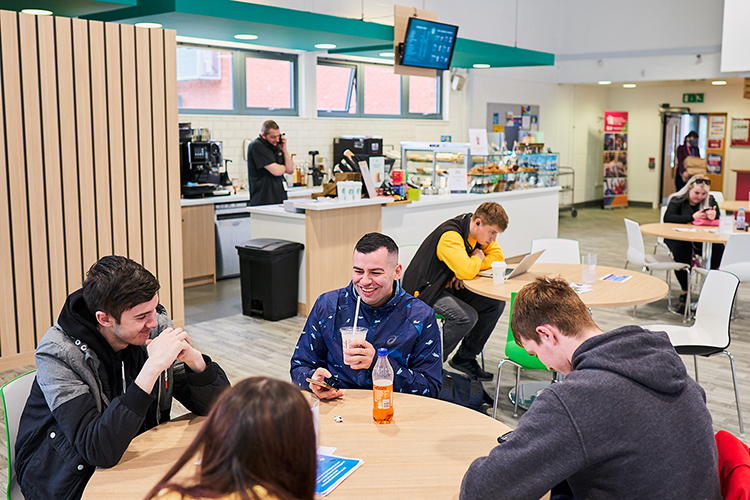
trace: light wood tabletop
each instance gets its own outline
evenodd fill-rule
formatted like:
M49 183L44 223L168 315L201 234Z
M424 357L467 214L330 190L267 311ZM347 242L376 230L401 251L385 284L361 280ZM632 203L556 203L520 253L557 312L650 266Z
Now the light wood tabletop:
M726 244L730 235L728 234L719 234L718 230L718 226L698 226L691 224L664 223L641 224L640 229L643 234L675 240L705 243L711 243Z
M364 464L333 491L325 499L457 499L464 474L473 460L486 455L497 445L497 438L511 429L504 424L473 410L436 399L394 392L394 421L387 425L376 425L372 419L372 391L349 389L341 400L320 401L319 414L320 445L336 447L335 455L365 460ZM204 419L190 415L159 426L135 438L118 465L110 469L97 469L83 495L83 500L142 499L148 491L167 471L193 439ZM344 417L341 423L333 421L336 416Z
M740 207L744 208L746 212L750 209L750 202L747 200L725 200L718 203L719 207L724 210L733 212L737 212Z
M617 307L633 306L653 302L666 296L668 292L668 287L665 281L650 275L633 270L596 265L596 280L592 285L593 290L579 294L581 299L589 308ZM582 276L582 266L578 264L536 264L527 272L517 277L507 280L501 285L495 285L492 278L479 276L471 280L464 281L466 288L475 293L498 300L509 301L513 292L517 292L526 284L541 276L560 277L570 282L580 283ZM624 282L603 281L599 279L609 274L633 276Z

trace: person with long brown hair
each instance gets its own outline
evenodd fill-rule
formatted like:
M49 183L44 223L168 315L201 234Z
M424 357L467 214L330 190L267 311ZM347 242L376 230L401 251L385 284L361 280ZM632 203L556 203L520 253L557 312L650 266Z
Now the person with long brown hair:
M316 468L316 439L312 415L307 401L300 391L289 383L266 377L253 377L244 380L222 394L213 407L207 419L195 439L175 464L149 493L146 499L171 500L219 499L228 500L313 500L315 492ZM200 458L201 462L195 479L186 483L178 483L173 477L187 464Z

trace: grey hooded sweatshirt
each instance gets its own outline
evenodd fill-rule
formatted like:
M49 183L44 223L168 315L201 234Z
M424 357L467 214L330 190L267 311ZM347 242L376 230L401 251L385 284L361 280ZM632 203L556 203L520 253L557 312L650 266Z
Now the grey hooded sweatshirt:
M474 460L463 479L460 496L462 500L538 499L557 484L567 480L577 500L594 499L721 499L716 450L711 417L705 405L705 393L688 375L684 365L664 332L651 332L636 326L628 326L587 339L575 352L572 359L572 371L564 380L543 391L520 421L518 427L508 440L493 449L488 456Z

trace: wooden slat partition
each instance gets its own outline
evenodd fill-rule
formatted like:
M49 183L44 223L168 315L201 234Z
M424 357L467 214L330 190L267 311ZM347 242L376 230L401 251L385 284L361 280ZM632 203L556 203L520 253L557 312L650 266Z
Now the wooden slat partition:
M184 325L182 254L177 126L177 104L174 30L154 30L76 19L39 17L0 10L0 277L0 369L31 363L36 344L56 318L68 293L80 287L86 271L99 257L115 253L139 261L160 279L160 298L177 326Z

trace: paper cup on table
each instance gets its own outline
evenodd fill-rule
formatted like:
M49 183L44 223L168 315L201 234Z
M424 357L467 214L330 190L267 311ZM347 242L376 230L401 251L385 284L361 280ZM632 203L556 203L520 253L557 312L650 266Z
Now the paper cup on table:
M507 263L503 261L497 261L491 263L493 279L494 284L503 284L506 270L507 268Z
M357 327L356 329L352 326L345 326L340 329L342 344L342 349L344 353L344 363L349 366L350 362L350 359L346 352L355 341L365 341L368 329L365 327Z
M732 234L734 227L734 220L733 216L729 215L721 215L719 222L719 234Z

